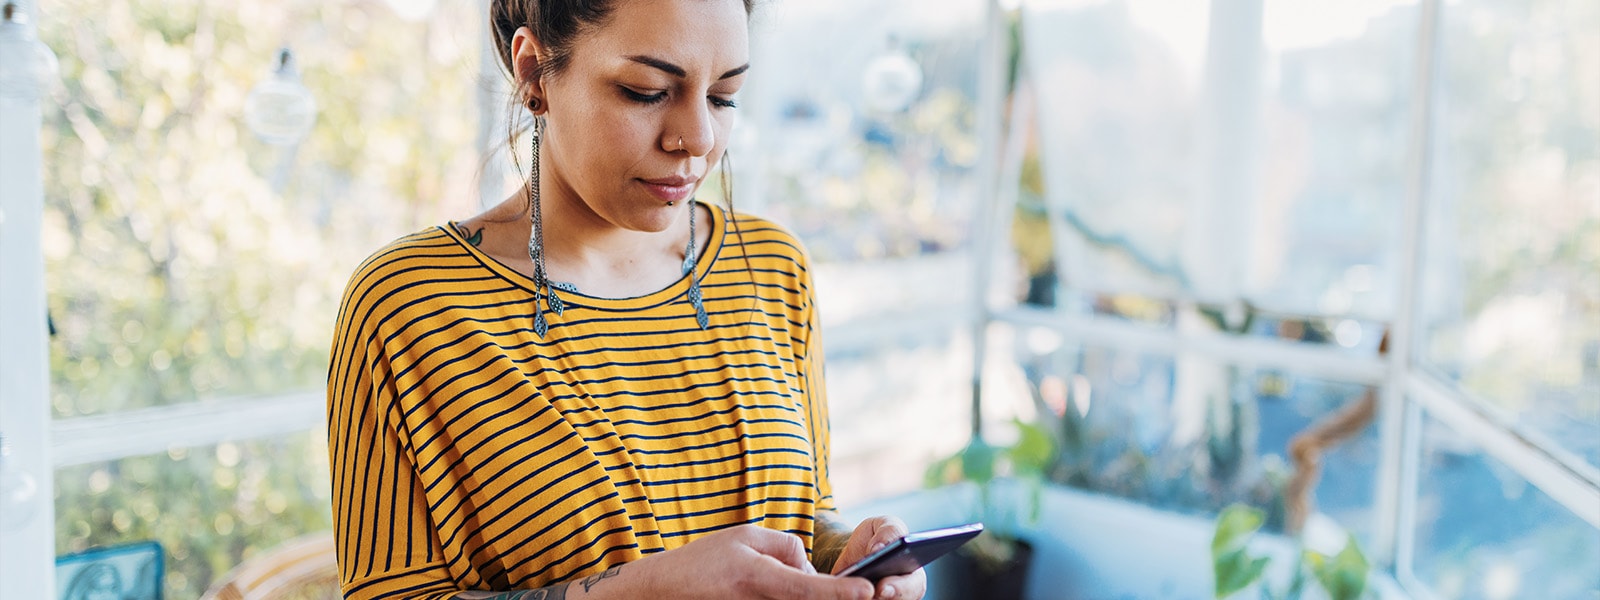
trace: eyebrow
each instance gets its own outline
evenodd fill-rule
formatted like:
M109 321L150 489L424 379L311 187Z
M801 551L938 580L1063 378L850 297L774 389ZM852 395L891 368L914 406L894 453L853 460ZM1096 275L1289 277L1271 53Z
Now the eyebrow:
M655 68L681 78L687 78L687 72L684 68L667 61L644 55L634 55L626 57L631 61ZM749 69L751 64L747 63L724 73L718 80L725 80L740 75Z

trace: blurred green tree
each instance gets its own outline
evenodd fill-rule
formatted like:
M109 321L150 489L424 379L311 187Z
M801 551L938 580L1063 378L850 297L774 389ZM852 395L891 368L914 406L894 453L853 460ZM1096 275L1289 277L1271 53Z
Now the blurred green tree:
M64 0L41 3L40 36L60 56L62 83L47 103L43 128L46 192L45 232L48 304L55 332L51 345L53 412L58 419L180 403L321 388L331 330L344 281L365 256L391 239L472 211L486 160L476 141L479 118L479 57L484 18L477 3L441 3L426 21L404 21L379 2L144 0L112 3ZM311 434L245 441L60 469L56 477L57 545L62 553L127 541L154 538L167 548L167 597L192 598L239 560L290 537L330 527L325 438ZM314 131L294 148L260 142L243 122L244 101L282 46L290 46L321 109Z

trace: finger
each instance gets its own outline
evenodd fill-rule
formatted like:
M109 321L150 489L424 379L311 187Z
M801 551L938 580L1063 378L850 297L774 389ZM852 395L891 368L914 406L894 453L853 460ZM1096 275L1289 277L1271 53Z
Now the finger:
M775 600L868 600L873 597L875 590L873 584L865 579L856 577L840 577L801 572L789 569L775 569L758 580L758 595L763 598L769 598Z
M910 532L904 522L897 518L885 516L873 519L874 530L871 542L869 546L871 552L896 541Z
M864 520L854 529L833 570L833 574L838 574L849 566L904 536L907 532L904 522L897 518L888 516L879 516Z
M803 542L795 535L750 525L743 533L743 540L746 545L760 554L772 557L783 564L806 573L815 573L815 569L808 558Z
M920 568L910 574L894 576L885 578L878 583L875 598L883 600L913 600L920 599L926 592L926 581L925 572Z

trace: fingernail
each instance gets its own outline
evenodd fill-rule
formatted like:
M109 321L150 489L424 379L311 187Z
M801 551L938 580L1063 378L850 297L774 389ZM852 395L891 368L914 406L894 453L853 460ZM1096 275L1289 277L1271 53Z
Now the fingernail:
M871 551L876 551L881 549L888 545L886 542L876 542L872 547Z
M887 585L883 587L882 596L884 598L892 598L896 597L896 589L892 586Z

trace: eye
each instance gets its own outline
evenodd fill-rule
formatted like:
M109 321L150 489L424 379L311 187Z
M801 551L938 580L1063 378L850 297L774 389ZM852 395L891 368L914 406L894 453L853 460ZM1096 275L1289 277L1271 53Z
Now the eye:
M649 105L656 104L666 99L666 92L659 92L652 94L641 93L625 86L618 86L625 97L634 102Z
M719 108L737 108L737 103L734 99L712 96L709 99L712 105Z

